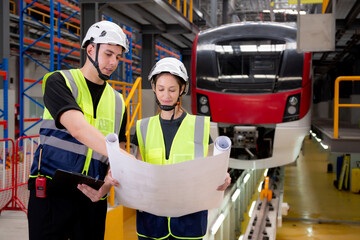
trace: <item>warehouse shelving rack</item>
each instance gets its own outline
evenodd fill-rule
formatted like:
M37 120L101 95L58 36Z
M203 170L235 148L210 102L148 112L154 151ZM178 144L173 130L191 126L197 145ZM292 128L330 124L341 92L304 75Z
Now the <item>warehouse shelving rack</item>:
M33 119L34 123L29 127L25 129L24 122L27 121L32 121L29 119L24 119L24 98L27 98L43 108L42 105L27 94L27 91L38 83L42 81L42 78L38 79L25 89L24 80L24 61L25 57L33 61L48 71L54 71L54 11L54 1L50 0L50 27L46 25L37 19L30 15L27 11L31 6L36 6L37 1L32 2L26 6L24 6L24 1L19 1L19 66L19 137L26 136L26 131L40 122L41 122L41 119ZM31 56L28 52L30 48L38 43L47 36L49 34L50 42L50 62L49 66L46 66ZM24 45L25 41L24 26L24 20L25 16L28 17L39 24L43 26L47 31L46 33L26 47Z
M3 107L4 108L0 109L0 119L2 118L2 120L0 120L0 126L1 124L3 127L3 138L6 139L8 138L8 59L6 58L4 58L0 64L0 76L2 76L3 80Z
M42 77L36 80L30 80L25 78L24 73L24 60L28 59L34 62L48 72L52 72L56 69L60 69L64 66L67 68L73 68L69 63L68 57L71 55L74 63L79 62L80 54L79 50L81 46L77 43L80 39L79 27L80 21L74 16L79 15L80 8L64 0L56 0L52 0L46 1L50 5L45 5L45 1L36 0L19 1L19 88L19 137L26 136L27 131L41 122L42 118L25 118L24 113L24 98L28 99L44 109L43 105L27 94L28 91L37 84L42 82ZM34 40L27 38L24 33L25 19L29 19L42 27L46 32ZM47 50L49 54L49 63L45 64L39 61L29 53L34 46L40 47ZM31 122L33 123L25 129L25 122ZM41 16L41 19L34 17L31 12ZM71 12L69 15L64 13L64 8ZM31 82L29 86L25 87L25 82ZM63 36L66 30L66 40ZM72 39L72 41L67 39Z
M44 109L44 106L29 95L28 91L37 84L42 83L42 77L35 80L25 78L24 73L24 63L25 59L29 59L48 72L65 68L69 69L75 67L72 65L79 65L80 60L80 8L76 6L77 0L68 1L64 0L51 0L47 1L41 0L24 0L18 2L19 14L19 118L19 137L27 135L26 132L41 122L42 118L26 118L24 115L24 100L27 99ZM120 63L119 67L113 75L111 80L116 80L128 83L134 83L136 79L141 73L141 39L134 41L134 35L138 34L135 29L119 23L127 35L131 46L128 53L125 54ZM28 19L41 26L46 31L36 39L31 39L25 36L24 27ZM168 47L160 42L156 42L157 59L167 56L173 56L181 60L181 56L179 52ZM36 45L37 51L41 48L49 54L49 63L45 64L39 61L29 53ZM112 18L103 14L102 18L113 22ZM32 123L29 127L24 125L28 122ZM26 87L24 82L32 83ZM37 18L31 15L32 11ZM38 19L40 15L42 19Z

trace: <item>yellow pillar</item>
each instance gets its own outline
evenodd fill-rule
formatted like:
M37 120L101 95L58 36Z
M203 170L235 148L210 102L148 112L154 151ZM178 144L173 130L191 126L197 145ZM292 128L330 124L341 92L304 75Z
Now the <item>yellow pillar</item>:
M121 205L112 209L107 212L105 232L105 240L137 240L136 227L136 210L128 208Z
M124 238L123 228L124 224L123 210L123 206L119 206L108 211L107 214L106 219L105 236L104 240L123 240Z

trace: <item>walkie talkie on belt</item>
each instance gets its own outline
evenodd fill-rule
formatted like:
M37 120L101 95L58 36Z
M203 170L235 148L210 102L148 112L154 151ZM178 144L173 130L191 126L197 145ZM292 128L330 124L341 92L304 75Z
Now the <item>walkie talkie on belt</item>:
M38 171L38 175L36 179L35 185L36 189L36 197L43 198L47 197L46 196L46 177L42 176L40 176L40 166L41 162L42 148L40 150L39 158Z

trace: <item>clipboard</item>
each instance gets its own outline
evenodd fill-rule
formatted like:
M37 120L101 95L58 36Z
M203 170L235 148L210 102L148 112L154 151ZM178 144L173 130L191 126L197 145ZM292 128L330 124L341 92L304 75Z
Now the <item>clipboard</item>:
M66 189L70 190L72 189L76 189L78 184L85 184L97 190L104 184L104 181L96 179L92 177L79 173L66 171L59 169L57 169L53 177L50 185L49 188L54 189L60 189L64 190Z

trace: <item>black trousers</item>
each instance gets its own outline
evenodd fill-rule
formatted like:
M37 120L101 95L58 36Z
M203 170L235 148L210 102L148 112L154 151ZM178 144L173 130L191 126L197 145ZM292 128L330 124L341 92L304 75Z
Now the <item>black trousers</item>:
M107 201L104 200L94 203L81 192L77 189L69 193L56 193L50 194L45 198L37 198L35 194L35 188L30 191L30 196L28 210L29 240L86 240L103 240L105 231L105 223L107 208Z

